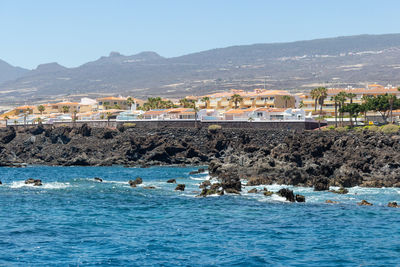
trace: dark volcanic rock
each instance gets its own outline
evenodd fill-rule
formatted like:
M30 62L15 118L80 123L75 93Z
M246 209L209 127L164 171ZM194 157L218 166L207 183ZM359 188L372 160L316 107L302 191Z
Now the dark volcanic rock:
M400 142L396 135L371 132L360 132L312 131L296 132L280 130L250 129L222 129L211 135L207 129L173 128L131 128L121 131L113 129L91 128L84 124L80 127L46 127L42 133L36 127L17 130L12 127L0 130L0 166L22 166L26 164L102 166L121 165L128 166L175 165L208 165L209 174L218 179L224 190L230 188L240 191L242 181L247 180L247 185L268 185L272 183L314 187L318 190L328 190L329 186L350 187L354 186L377 187L400 187Z
M166 183L176 183L176 179L170 179L166 181L168 182Z
M99 182L103 182L103 180L101 178L97 177L95 177L94 180Z
M370 206L374 205L370 203L365 200L360 201L362 202L357 203L358 205L363 206Z
M348 192L348 190L346 188L342 187L337 190L330 190L328 191L334 193L339 194L347 194Z
M396 203L398 202L389 202L388 205L388 207L399 208L400 208L400 206Z
M290 201L291 202L295 202L295 196L292 190L290 190L286 188L284 188L280 189L277 193L279 195L286 198L286 200Z
M178 184L175 189L177 191L184 191L185 189L185 184Z
M199 188L206 188L211 186L211 182L208 180L203 181L200 185Z
M42 181L39 179L34 179L30 178L26 180L25 179L25 184L33 184L35 186L42 186Z
M258 192L257 188L254 188L250 190L249 189L248 193L258 193Z
M314 191L324 191L329 190L329 179L325 178L318 178L314 184Z
M297 194L295 196L295 200L298 202L305 202L305 196Z
M131 187L135 187L139 184L142 184L143 181L141 177L138 177L134 180L129 180L128 182Z

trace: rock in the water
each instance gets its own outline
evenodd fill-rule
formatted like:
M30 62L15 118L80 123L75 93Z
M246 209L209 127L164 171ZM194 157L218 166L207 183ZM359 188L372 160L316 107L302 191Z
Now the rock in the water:
M204 168L200 168L197 170L189 172L189 175L197 174L205 172L205 169Z
M249 189L248 193L258 193L258 192L257 188L254 188L250 190Z
M199 196L204 197L211 195L215 195L216 194L222 196L220 195L224 195L224 190L222 189L220 184L213 184L210 189L206 188L203 189Z
M348 190L346 188L342 187L341 187L337 190L330 190L328 191L334 193L339 194L347 194L348 192Z
M97 177L95 177L94 180L99 182L103 182L103 180L101 178Z
M229 188L225 189L225 192L228 193L235 194L239 194L240 196L240 192L235 189L231 188Z
M184 191L185 189L185 184L178 184L175 189L177 191Z
M168 182L166 183L176 183L176 179L170 179L166 181Z
M280 189L277 193L279 195L286 198L286 200L290 201L291 202L295 202L295 197L293 191L286 188L282 188L284 189Z
M305 196L297 194L296 193L295 200L298 202L305 202Z
M141 177L138 177L134 180L129 180L129 182L128 182L131 187L135 187L139 184L142 184L143 181Z
M206 188L210 186L211 186L211 182L208 180L203 181L200 185L199 188Z
M156 189L156 187L152 186L147 186L142 188L146 189Z
M368 206L372 206L373 204L366 201L367 200L362 200L361 202L357 203L358 205L363 206L361 205Z
M339 202L331 200L326 200L325 203L332 204L336 204Z
M320 178L316 180L314 184L314 191L324 191L329 190L329 180L326 178Z
M388 207L399 208L400 208L400 206L396 203L398 202L389 202L388 205Z
M265 188L264 189L264 193L263 191L264 196L272 196L274 193L273 192L268 190Z
M34 179L30 178L26 180L25 179L25 184L33 184L35 186L42 186L42 181L39 179Z
M0 181L0 185L2 185L2 181Z

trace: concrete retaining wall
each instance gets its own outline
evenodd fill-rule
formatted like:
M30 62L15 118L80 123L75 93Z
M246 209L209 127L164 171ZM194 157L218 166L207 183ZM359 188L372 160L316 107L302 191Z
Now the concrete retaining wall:
M57 122L48 125L44 125L44 127L50 127L71 126L80 127L84 124L88 124L90 127L99 128L103 128L108 127L115 128L119 125L123 125L125 123L134 123L139 128L192 128L197 127L201 128L210 126L211 125L219 125L223 128L246 128L269 129L299 130L310 130L318 128L318 122L302 121L285 121L267 122L229 121L209 121L205 122L185 120L149 121L142 120L140 121L125 122L109 121L111 122L103 121L78 121L74 123L70 122ZM16 128L24 127L23 125L17 125ZM34 127L37 125L28 125L26 127ZM321 126L327 125L322 123L321 122Z

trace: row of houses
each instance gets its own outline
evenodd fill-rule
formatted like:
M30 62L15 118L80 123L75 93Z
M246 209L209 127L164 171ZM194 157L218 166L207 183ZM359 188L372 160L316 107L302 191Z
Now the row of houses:
M349 103L351 102L361 104L363 101L364 97L382 95L386 94L390 94L394 95L398 98L400 98L400 92L398 88L390 85L384 86L377 84L370 84L363 88L354 88L350 86L346 88L327 88L327 97L324 101L324 103L322 106L322 111L324 115L329 116L334 116L335 112L335 103L332 98L341 92L350 93L355 95L353 99L348 98L344 103ZM315 101L309 92L297 94L299 100L299 105L302 104L301 108L305 110L306 113L313 113L317 109L319 109L319 104L316 108Z
M131 97L104 97L96 99L82 98L80 102L74 102L64 101L33 106L29 105L17 107L0 115L0 119L8 118L9 122L20 123L40 119L47 122L77 120L96 120L113 119L124 121L143 119L148 120L191 120L195 119L204 120L225 120L229 121L236 120L296 120L309 118L316 113L315 101L309 92L293 94L283 90L267 90L257 89L252 91L234 90L198 96L189 96L185 98L195 104L197 112L192 108L180 107L165 109L155 109L147 111L140 110L146 104L144 100ZM385 94L393 94L400 98L400 91L395 87L372 84L362 88L329 88L327 92L328 96L325 100L322 109L324 116L333 116L335 111L334 102L331 98L341 92L354 94L352 103L362 103L364 97ZM175 106L182 105L179 100L171 101ZM346 102L350 102L350 98Z
M141 111L123 112L116 117L117 121L137 120L141 119L146 120L192 120L197 119L201 121L218 121L222 120L227 121L258 121L281 120L303 120L306 118L304 110L300 109L293 109L291 108L287 109L281 108L258 108L236 109L231 109L226 111L214 109L202 109L196 112L193 108L172 108L170 109L160 109L150 110L145 112Z

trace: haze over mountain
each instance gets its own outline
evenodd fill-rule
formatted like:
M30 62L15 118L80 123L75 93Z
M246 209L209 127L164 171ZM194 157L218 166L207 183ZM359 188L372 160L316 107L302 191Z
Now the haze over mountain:
M55 63L40 65L37 69L30 71L10 66L0 73L0 94L8 101L12 101L16 96L24 100L79 95L91 93L98 94L106 93L132 95L138 97L145 97L157 95L168 96L202 95L206 93L234 88L246 89L261 88L265 86L269 89L287 89L297 91L323 84L327 86L345 86L349 85L360 86L373 82L396 85L400 84L400 34L388 34L384 35L363 35L283 43L245 45L214 49L173 58L164 58L154 52L144 52L131 56L126 56L113 52L108 56L84 64L76 68L66 68ZM5 63L0 62L0 71Z
M18 67L15 67L0 59L0 83L10 80L13 80L22 76L28 72L29 72L29 70Z

